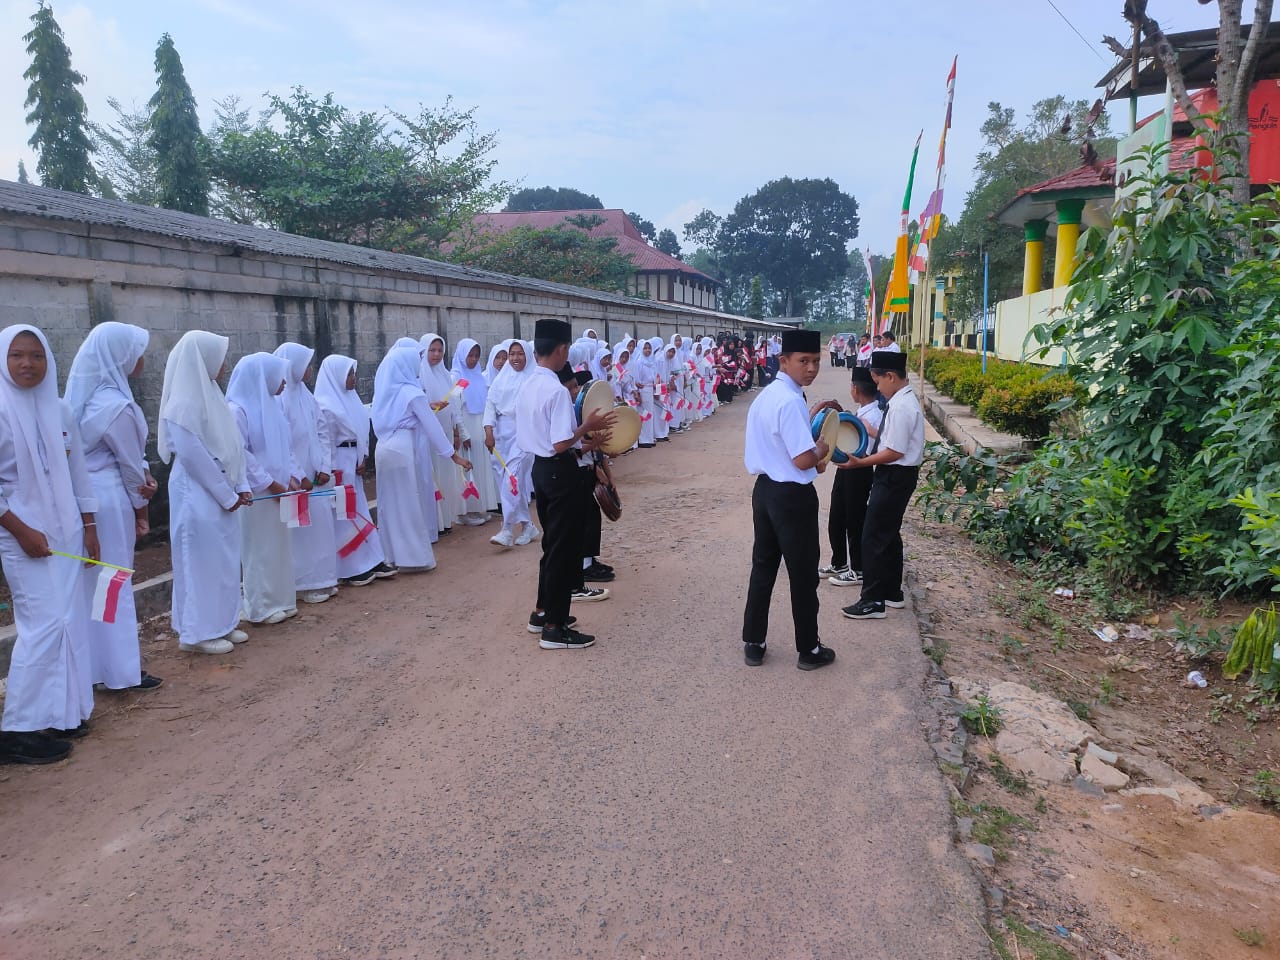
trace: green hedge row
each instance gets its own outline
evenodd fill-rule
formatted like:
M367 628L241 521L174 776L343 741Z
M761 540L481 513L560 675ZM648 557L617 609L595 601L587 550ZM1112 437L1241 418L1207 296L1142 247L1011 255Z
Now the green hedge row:
M1040 439L1048 435L1058 413L1050 408L1065 398L1081 396L1081 388L1070 376L1043 366L988 359L986 374L982 370L982 359L974 354L953 349L929 350L925 359L925 377L938 391L973 408L978 417L994 429L1032 439ZM918 352L911 368L918 369Z

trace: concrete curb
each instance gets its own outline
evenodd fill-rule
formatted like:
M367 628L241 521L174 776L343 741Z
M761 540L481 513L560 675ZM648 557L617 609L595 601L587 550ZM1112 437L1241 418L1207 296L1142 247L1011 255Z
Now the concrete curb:
M1029 452L1033 445L1022 437L998 432L983 424L969 407L942 394L926 382L922 385L918 375L911 375L912 386L920 398L926 414L949 440L971 455L981 446L1001 456Z

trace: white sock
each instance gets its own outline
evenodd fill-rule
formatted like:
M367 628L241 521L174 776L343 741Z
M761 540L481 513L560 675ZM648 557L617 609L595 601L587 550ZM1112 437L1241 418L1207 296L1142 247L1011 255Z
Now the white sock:
M590 568L594 559L589 557L583 559L582 564L582 569L585 570Z
M821 645L820 643L811 651L811 655L817 655L821 650Z

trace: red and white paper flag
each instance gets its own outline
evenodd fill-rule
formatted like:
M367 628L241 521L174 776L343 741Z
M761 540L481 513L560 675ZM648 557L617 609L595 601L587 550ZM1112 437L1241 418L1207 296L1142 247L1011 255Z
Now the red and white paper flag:
M129 583L131 578L130 572L110 567L104 567L100 570L93 598L91 616L94 621L109 623L115 623L121 593L125 584Z
M355 487L348 485L340 485L335 487L335 507L340 517L350 520L354 520L358 517L356 492Z
M463 477L465 484L461 496L464 501L469 498L480 499L480 495L473 478L473 475L468 471L463 471Z
M294 495L282 497L280 501L280 520L289 528L310 527L309 495L305 492L301 492Z
M337 553L339 557L346 558L356 551L369 537L376 530L375 525L362 516L356 517L348 518L353 520L353 528L347 540L339 546Z

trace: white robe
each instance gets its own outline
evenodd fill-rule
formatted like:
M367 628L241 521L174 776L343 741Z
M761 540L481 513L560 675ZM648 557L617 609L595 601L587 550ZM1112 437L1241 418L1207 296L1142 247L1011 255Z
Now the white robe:
M379 439L375 452L379 531L387 559L398 567L428 569L435 567L434 553L431 546L434 521L428 505L434 505L434 490L429 500L424 498L423 476L431 471L430 463L422 458L437 454L443 456L452 455L452 439L445 436L424 395L409 404L406 420L388 437Z
M336 586L338 578L336 547L335 497L326 495L309 497L310 526L290 529L294 582L297 591L311 591L322 590ZM297 425L290 423L292 439L292 457L304 476L311 478L321 472L330 474L329 482L312 488L317 491L334 489L332 454L333 443L327 415L317 407L317 431L323 458L320 463L311 463L305 456L306 445L299 442Z
M171 421L164 424L175 455L168 483L170 514L170 538L173 575L171 618L180 643L191 644L223 637L235 629L241 618L240 568L241 564L241 529L237 511L230 512L240 493L249 491L242 462L238 476L230 479L202 441L194 434Z
M363 539L351 545L346 555L341 554L345 545L364 531L373 516L365 494L363 478L356 475L357 457L357 447L334 446L335 484L340 473L342 483L354 487L358 517L354 520L347 519L345 515L335 515L336 563L338 576L342 579L349 579L367 572L386 560L379 532L376 527L364 533ZM352 437L347 436L338 438L338 444Z
M277 613L296 609L296 599L290 530L280 519L279 498L253 503L237 511L241 535L241 558L244 618L253 623L260 623ZM248 449L249 435L246 415L239 405L230 402L231 409L245 442L245 468L250 488L255 496L267 495L272 478L259 464L253 452Z

